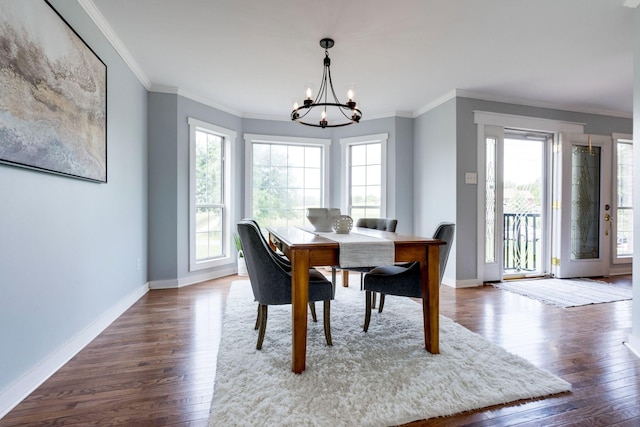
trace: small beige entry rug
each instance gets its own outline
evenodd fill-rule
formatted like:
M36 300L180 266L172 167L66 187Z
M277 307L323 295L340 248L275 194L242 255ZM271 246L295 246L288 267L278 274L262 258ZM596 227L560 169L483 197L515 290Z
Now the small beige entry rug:
M339 287L331 308L333 347L328 347L325 342L320 309L318 323L309 322L306 369L300 376L291 372L291 306L270 306L267 329L262 351L255 350L257 333L254 329L257 308L248 280L232 284L225 311L209 426L386 426L453 414L492 405L545 396L572 390L569 383L494 344L445 317L440 318L440 355L433 355L424 351L421 306L408 298L388 296L383 314L373 312L369 332L361 332L364 315L364 293L356 289Z
M516 280L493 284L495 287L506 290L552 305L564 308L632 299L632 290L609 284L605 282L588 279L562 279L550 278L545 279Z

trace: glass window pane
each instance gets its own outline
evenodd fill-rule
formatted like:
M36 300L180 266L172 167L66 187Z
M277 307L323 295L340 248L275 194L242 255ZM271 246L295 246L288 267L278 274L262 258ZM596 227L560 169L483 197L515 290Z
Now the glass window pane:
M353 165L365 165L367 160L367 150L366 145L355 145L351 146L351 150L350 163Z
M301 167L289 167L288 170L288 188L303 188L305 185L305 169Z
M208 247L209 247L208 256L209 258L218 257L222 255L222 239L221 241L222 233L219 231L209 232Z
M305 208L310 207L321 207L321 190L306 189L304 196L304 204Z
M379 186L367 186L366 189L366 205L369 206L380 206L380 190L381 190Z
M633 210L625 208L618 208L617 215L617 247L617 256L631 256L633 253Z
M202 260L207 259L209 255L208 238L208 233L196 233L195 236L196 256L196 260Z
M222 208L201 208L196 209L196 260L200 261L215 257L223 256L222 227Z
M288 189L288 202L287 206L292 209L302 209L304 206L304 193L305 193L303 189Z
M210 231L209 230L209 208L196 208L196 233L206 232Z
M366 176L367 166L355 166L351 168L351 186L357 186L366 185L367 181L367 174Z
M306 168L305 171L304 187L308 189L319 189L322 187L321 178L321 171L318 169L314 169Z
M380 185L381 183L381 168L380 164L376 164L378 165L370 165L366 167L367 173L366 171L367 176L366 174L367 185Z
M379 208L375 208L367 207L365 211L365 216L363 217L370 218L380 218L381 216L380 210Z
M366 198L366 186L352 186L351 191L351 206L365 206Z
M353 207L351 211L351 215L354 221L354 225L358 218L366 218L366 210L363 208L357 208Z
M287 164L292 167L305 167L305 147L301 146L288 146L288 155Z
M252 203L253 209L252 217L264 226L299 226L307 224L306 215L306 207L322 207L323 186L321 164L322 166L323 147L282 144L274 143L269 145L270 157L262 167L257 167L254 160L253 195ZM254 154L256 148L261 144L254 144Z
M366 163L370 165L374 164L379 165L381 164L381 143L377 143L373 144L366 144L367 150L367 156Z
M270 165L270 145L266 144L253 144L253 165Z
M319 147L305 147L304 154L305 152L305 167L312 168L316 168L320 169L322 166L322 149Z
M286 145L275 145L270 145L271 149L271 166L287 166L288 149Z

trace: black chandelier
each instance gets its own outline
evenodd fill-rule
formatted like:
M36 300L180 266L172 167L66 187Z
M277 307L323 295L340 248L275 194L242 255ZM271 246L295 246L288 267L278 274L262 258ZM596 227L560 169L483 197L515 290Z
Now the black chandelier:
M291 115L292 120L305 125L324 128L329 127L339 127L348 125L359 122L362 116L362 112L357 108L352 88L348 92L348 101L345 103L340 103L335 93L332 82L330 68L330 59L328 53L328 49L334 45L334 40L329 38L323 38L320 42L320 46L325 49L324 68L323 75L320 88L315 99L312 99L312 88L307 87L306 94L302 107L295 103ZM312 110L320 113L315 117L319 120L314 122L314 114L310 114Z

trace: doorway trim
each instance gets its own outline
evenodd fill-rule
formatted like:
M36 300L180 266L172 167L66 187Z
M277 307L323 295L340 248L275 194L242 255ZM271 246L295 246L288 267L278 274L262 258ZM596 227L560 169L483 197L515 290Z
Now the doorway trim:
M477 126L477 200L477 257L476 264L477 268L476 277L480 283L484 283L486 263L485 265L485 257L486 192L485 145L486 127L501 127L504 135L504 128L511 128L541 132L553 133L556 140L559 132L584 133L585 124L581 123L506 114L474 110L474 122Z

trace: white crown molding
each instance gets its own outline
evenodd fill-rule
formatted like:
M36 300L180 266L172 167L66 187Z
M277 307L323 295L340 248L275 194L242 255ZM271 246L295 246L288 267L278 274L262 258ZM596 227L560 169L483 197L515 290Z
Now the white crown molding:
M412 118L416 118L429 111L458 96L458 90L452 90L439 97L422 107L418 109L413 112Z
M626 0L623 2L623 6L631 8L635 8L639 6L640 4L640 0Z
M156 85L152 85L147 89L151 92L153 92L179 95L192 100L228 113L234 115L238 117L244 117L242 112L238 111L216 103L204 97L196 95L188 91L186 91L177 87L166 86Z
M477 92L462 90L456 90L456 96L461 97L477 99L489 101L514 104L518 105L566 111L579 113L599 115L614 117L626 118L630 119L633 118L633 114L629 112L585 108L540 101L534 101L526 99L520 99L489 95Z
M150 80L142 70L113 30L92 0L77 0L86 12L131 70L147 90L149 90L152 84Z
M262 120L275 121L290 122L292 118L288 115L272 115L252 113L244 113L241 118L251 119Z
M525 99L520 99L503 97L465 90L457 89L450 91L421 108L416 110L413 114L413 119L435 108L456 97L461 97L496 102L506 103L518 105L550 109L580 113L632 119L634 115L630 112L626 112L596 109L588 109L579 107L556 104L548 102L536 101ZM632 0L639 2L640 0Z

